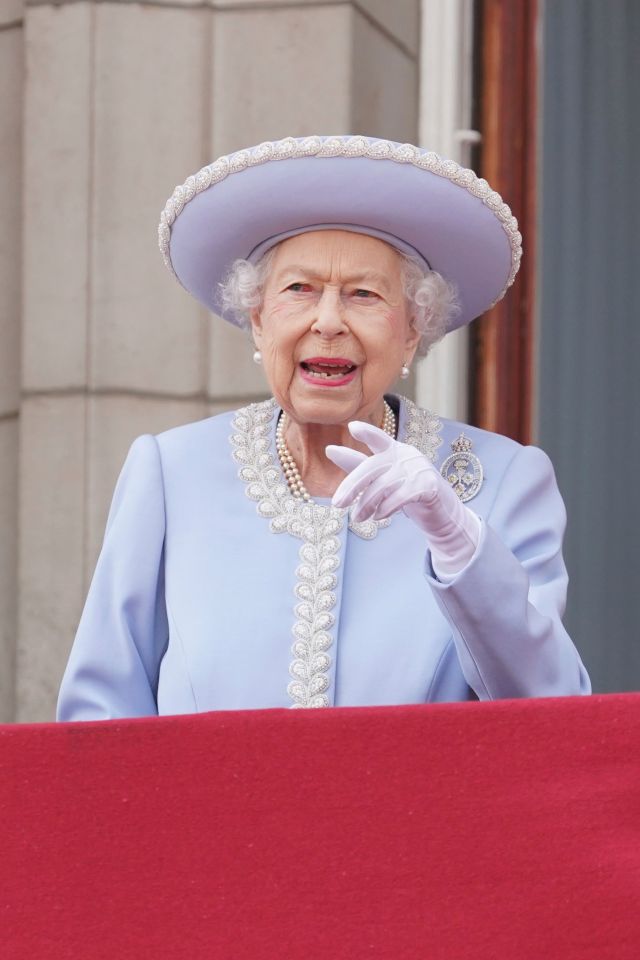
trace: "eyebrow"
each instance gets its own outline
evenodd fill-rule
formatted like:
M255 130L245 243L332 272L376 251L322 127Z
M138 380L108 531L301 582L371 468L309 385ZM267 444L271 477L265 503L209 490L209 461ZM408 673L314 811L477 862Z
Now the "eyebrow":
M344 283L349 284L365 284L369 283L384 288L388 293L389 289L389 283L385 275L375 271L364 271L355 273L346 277ZM292 264L277 272L276 276L280 282L289 276L302 277L305 279L321 279L318 274L301 265Z

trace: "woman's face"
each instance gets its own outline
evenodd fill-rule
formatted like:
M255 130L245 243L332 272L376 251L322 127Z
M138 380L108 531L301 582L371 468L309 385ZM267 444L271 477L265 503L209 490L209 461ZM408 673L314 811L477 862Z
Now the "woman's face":
M412 329L404 297L399 256L387 243L372 237L339 230L306 232L282 242L276 249L264 290L262 307L252 313L253 337L262 354L265 373L277 402L298 423L344 424L354 419L368 420L379 414L382 397L396 379L403 363L411 363L420 336Z

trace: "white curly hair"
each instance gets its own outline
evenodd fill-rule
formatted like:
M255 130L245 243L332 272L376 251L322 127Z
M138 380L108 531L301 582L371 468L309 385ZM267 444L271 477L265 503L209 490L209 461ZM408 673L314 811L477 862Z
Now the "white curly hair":
M401 251L396 250L400 263L403 288L413 325L421 335L416 355L425 357L432 346L444 336L451 321L456 317L460 310L455 286L435 271L425 271L421 264ZM249 332L251 310L261 306L263 292L278 244L264 254L256 264L244 259L238 259L233 262L225 279L219 286L219 301L224 310L233 313L239 326Z

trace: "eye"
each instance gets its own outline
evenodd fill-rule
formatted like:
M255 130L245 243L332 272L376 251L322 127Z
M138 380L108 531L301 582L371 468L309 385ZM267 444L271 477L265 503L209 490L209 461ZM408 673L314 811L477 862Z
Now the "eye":
M291 292L298 293L303 293L308 292L312 289L310 284L303 282L295 282L288 285L286 289Z
M372 299L377 298L378 295L374 292L364 288L359 288L354 291L354 296L359 299Z

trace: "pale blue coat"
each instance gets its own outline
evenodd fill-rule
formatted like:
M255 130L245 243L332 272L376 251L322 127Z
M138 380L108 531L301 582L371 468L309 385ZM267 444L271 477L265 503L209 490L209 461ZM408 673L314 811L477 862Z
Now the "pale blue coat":
M462 424L438 419L401 399L398 438L414 443L438 465L451 453L450 443L464 430L484 468L485 479L479 494L467 504L482 520L481 540L473 560L450 584L435 579L422 532L400 512L383 526L369 523L352 530L344 513L322 501L314 508L296 503L284 485L273 443L278 409L272 400L134 441L117 485L100 556L60 692L58 718L64 721L266 707L398 704L588 693L589 681L576 650L561 624L567 581L561 550L566 515L550 463L544 452Z

